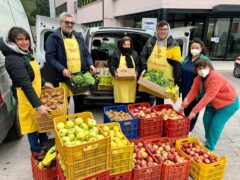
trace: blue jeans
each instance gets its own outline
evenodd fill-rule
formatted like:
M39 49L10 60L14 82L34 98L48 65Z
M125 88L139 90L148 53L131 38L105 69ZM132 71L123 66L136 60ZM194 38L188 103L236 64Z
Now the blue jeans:
M35 152L39 152L43 149L42 148L46 142L47 142L48 138L46 133L39 133L36 131L32 133L29 133L27 134L30 146L30 149L32 153Z

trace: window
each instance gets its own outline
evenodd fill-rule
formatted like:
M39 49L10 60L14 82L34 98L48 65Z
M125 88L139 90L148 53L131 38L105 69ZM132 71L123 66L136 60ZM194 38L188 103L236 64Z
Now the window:
M78 7L81 7L96 1L98 0L79 0L77 1L78 3Z
M64 3L56 8L56 16L58 16L63 12L67 12L67 2Z
M103 26L103 22L101 21L97 21L95 22L87 23L83 24L85 28L98 27L99 27Z

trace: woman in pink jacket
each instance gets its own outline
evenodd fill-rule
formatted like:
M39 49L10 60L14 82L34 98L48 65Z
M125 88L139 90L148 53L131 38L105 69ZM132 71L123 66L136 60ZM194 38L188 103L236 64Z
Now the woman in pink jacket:
M192 110L189 116L190 120L194 118L198 112L205 108L206 108L204 113L203 120L204 125L206 142L205 146L212 151L215 149L215 146L220 137L222 131L224 127L227 122L239 108L239 102L236 91L230 83L222 76L214 71L212 65L206 60L202 59L195 62L195 71L199 74L194 80L193 84L190 91L187 96L184 100L180 108L180 111L183 112L184 108L188 107L188 106L197 96L202 99L198 103Z

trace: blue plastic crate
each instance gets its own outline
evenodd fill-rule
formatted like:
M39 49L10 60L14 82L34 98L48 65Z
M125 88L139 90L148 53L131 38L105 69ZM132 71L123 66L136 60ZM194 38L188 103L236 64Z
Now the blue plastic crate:
M117 111L121 111L131 114L128 111L126 106L124 105L117 105L113 106L106 106L103 108L104 114L104 123L115 122L116 122L120 123L121 129L124 134L129 140L132 139L137 139L138 137L138 130L139 122L137 118L133 118L128 120L117 121L113 121L109 119L105 112L110 110Z

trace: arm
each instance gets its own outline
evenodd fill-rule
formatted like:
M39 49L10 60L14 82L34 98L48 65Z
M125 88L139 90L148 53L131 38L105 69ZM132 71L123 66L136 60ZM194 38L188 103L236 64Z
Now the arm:
M182 70L181 72L182 64L179 62L171 59L167 59L169 64L171 64L173 68L173 75L175 84L177 84L180 88L181 84L181 76Z
M62 74L63 70L66 69L58 60L58 53L61 53L57 51L57 45L58 43L56 39L54 39L52 35L50 35L47 40L46 43L46 51L45 56L46 62L50 64L53 68Z
M133 56L135 64L135 69L137 76L139 73L139 60L140 62L139 57L136 51L133 51Z
M147 60L150 54L149 53L150 50L148 49L150 48L152 49L153 47L151 45L151 39L148 39L148 40L144 46L142 51L140 55L139 69L140 73L144 70L147 69Z
M28 100L34 108L41 106L42 104L34 89L32 85L31 79L27 70L26 64L22 61L18 59L14 58L6 58L5 65L6 63L6 68L10 76L15 87L21 87Z
M119 62L119 59L117 53L118 55L117 51L118 50L114 51L113 56L112 54L111 59L108 60L109 72L110 70L111 75L115 77L115 75L117 68L118 64L117 66L117 62Z
M224 81L223 81L219 79L213 78L208 81L210 82L207 82L206 87L207 85L206 91L204 95L198 103L193 109L192 112L197 113L199 112L205 107L215 98L223 84Z

